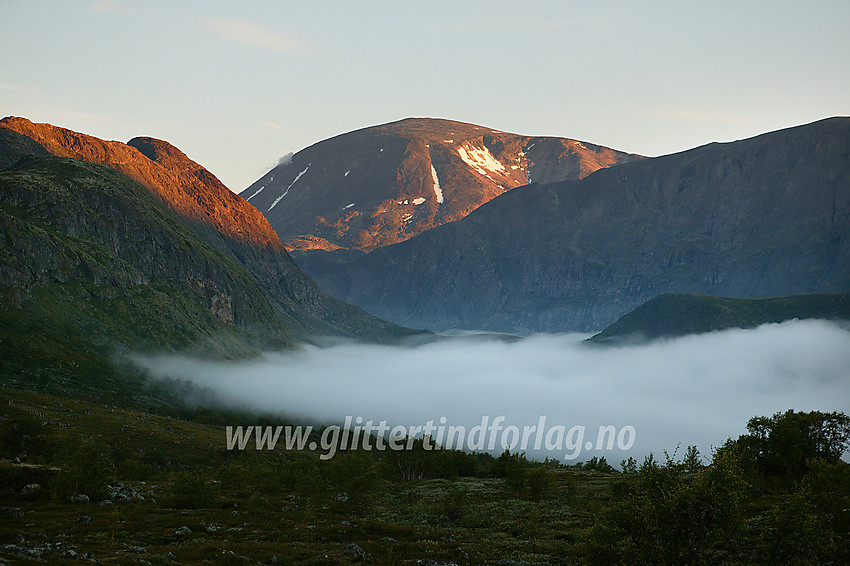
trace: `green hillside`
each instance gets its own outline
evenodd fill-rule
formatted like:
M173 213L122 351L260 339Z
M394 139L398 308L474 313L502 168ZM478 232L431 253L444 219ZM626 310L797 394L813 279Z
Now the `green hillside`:
M635 309L590 339L594 344L630 340L648 340L681 336L733 328L750 328L769 323L778 323L793 319L850 320L850 292L839 293L795 295L782 297L751 299L730 298L691 294L666 294L658 296Z

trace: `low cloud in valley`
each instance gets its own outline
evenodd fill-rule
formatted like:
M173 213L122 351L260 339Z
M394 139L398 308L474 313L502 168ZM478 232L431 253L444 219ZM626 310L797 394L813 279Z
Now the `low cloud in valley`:
M850 330L826 321L793 321L746 330L730 330L634 346L612 347L587 346L580 335L539 335L511 342L482 337L453 338L414 346L340 345L324 348L308 347L298 352L269 354L252 362L206 362L176 357L145 358L139 361L156 376L186 379L215 391L227 404L328 424L341 424L347 415L394 425L419 425L445 417L447 425L476 426L484 416L506 416L505 425L535 425L541 415L547 417L547 425L586 426L585 439L595 441L598 426L635 427L636 439L630 451L583 451L578 460L602 454L613 464L630 455L640 460L650 450L660 457L665 449L672 452L680 442L679 456L688 444L696 444L705 455L728 438L744 433L748 418L787 410L850 411ZM563 451L533 454L565 460Z

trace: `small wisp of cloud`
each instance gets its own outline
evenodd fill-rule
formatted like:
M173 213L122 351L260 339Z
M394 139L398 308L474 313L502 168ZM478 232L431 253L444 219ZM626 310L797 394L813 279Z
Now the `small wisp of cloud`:
M276 165L278 167L286 166L290 164L292 160L294 154L291 152L289 152L279 158Z
M25 93L28 94L41 95L41 92L33 88L25 86L6 83L0 81L0 90Z
M226 40L259 48L268 51L285 54L291 54L304 50L303 44L295 38L287 34L275 31L254 22L248 20L224 18L215 18L207 20L207 26L213 33Z

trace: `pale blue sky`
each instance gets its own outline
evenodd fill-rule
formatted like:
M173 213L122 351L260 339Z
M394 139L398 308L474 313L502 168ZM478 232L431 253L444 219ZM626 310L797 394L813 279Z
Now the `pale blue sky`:
M566 136L651 156L683 150L712 141L728 141L836 115L850 115L850 4L847 0L667 2L482 1L261 1L0 0L0 113L56 124L104 138L124 141L141 134L169 140L239 193L273 166L281 155L343 132L412 116L450 118L521 134Z

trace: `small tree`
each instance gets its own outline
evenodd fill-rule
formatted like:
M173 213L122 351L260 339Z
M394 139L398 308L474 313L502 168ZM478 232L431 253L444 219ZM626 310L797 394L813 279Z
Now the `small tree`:
M688 447L687 451L681 463L683 470L687 472L695 472L701 469L703 465L699 450L695 445L689 446Z
M629 474L634 474L638 473L637 462L634 458L630 456L629 458L621 461L620 465L622 473Z
M604 473L612 473L616 471L607 461L606 456L599 457L593 456L581 466L581 469L592 471L596 471Z
M511 454L506 450L507 458L505 464L505 486L507 491L515 498L519 498L525 489L526 483L526 476L528 464L525 454Z
M467 498L466 494L463 490L452 484L442 498L439 506L440 512L450 523L455 524L462 518L466 511L467 505Z
M547 468L542 465L537 465L528 472L526 477L527 489L529 499L536 501L543 499L548 494L551 485L550 472Z

